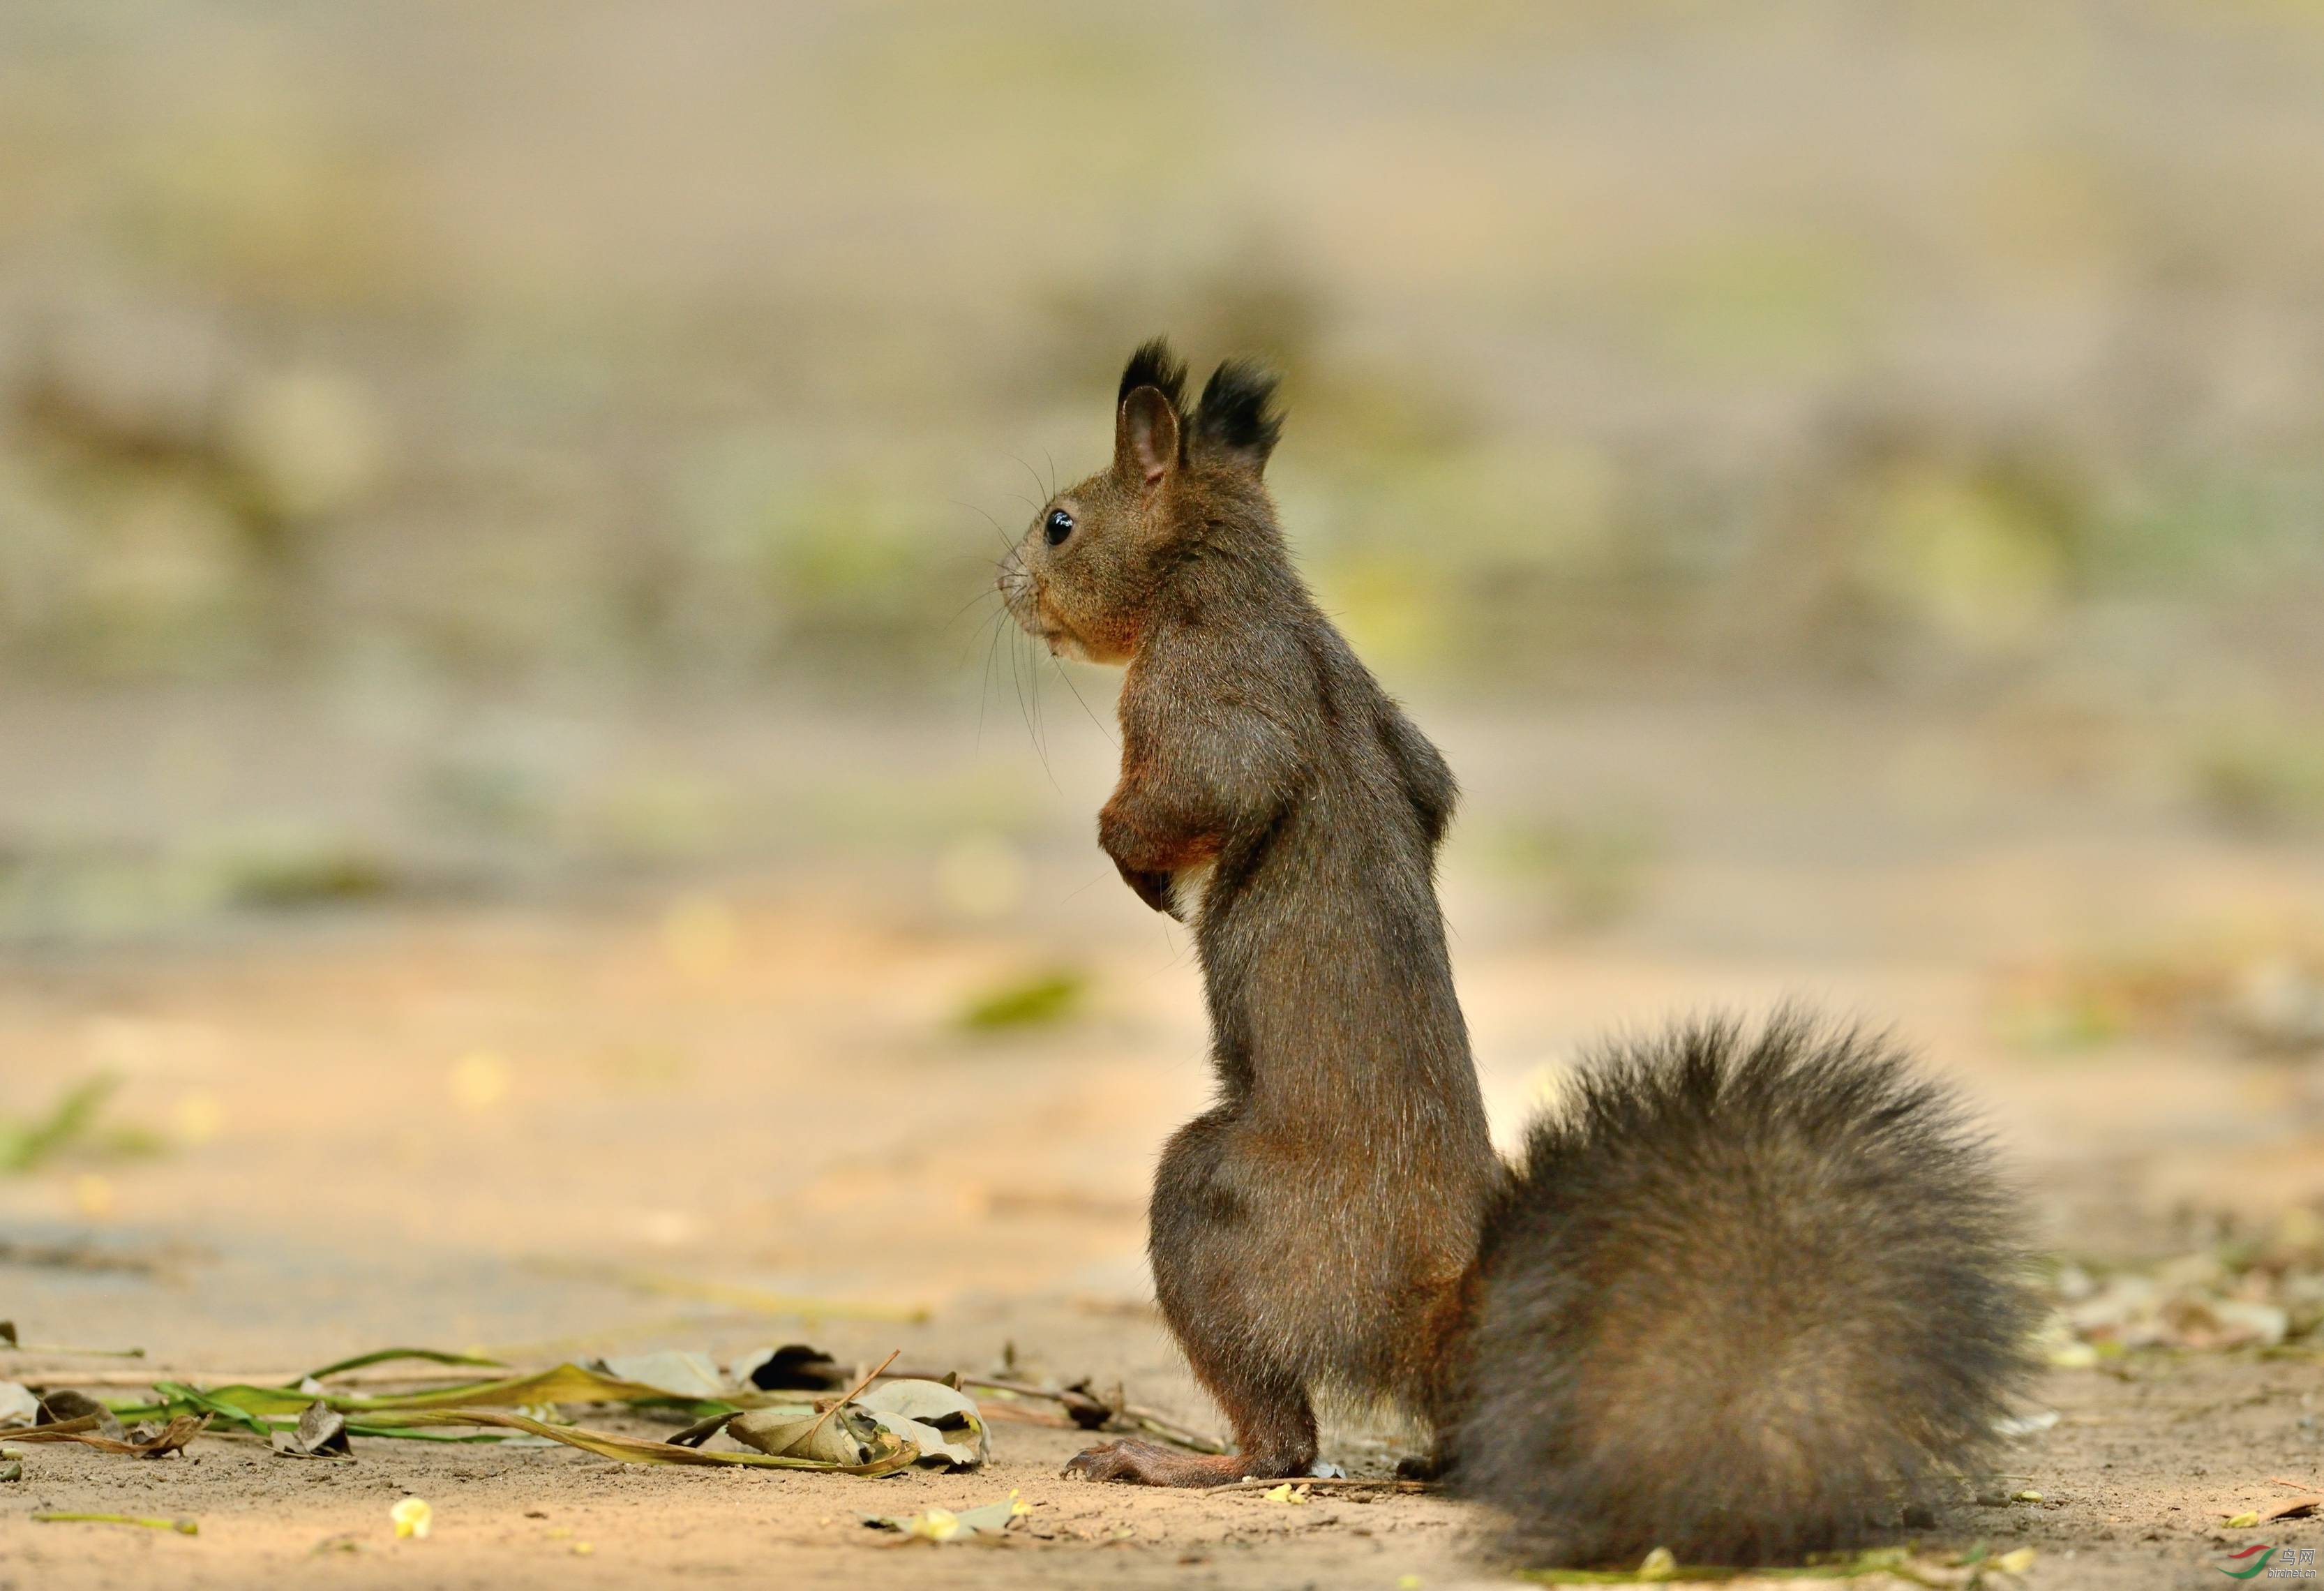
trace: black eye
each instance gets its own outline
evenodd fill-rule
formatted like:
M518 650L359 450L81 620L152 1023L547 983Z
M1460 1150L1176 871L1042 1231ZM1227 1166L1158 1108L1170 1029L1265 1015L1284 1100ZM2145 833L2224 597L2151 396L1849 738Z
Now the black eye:
M1044 523L1045 539L1047 544L1054 547L1063 542L1074 530L1075 523L1071 515L1060 508L1050 511Z

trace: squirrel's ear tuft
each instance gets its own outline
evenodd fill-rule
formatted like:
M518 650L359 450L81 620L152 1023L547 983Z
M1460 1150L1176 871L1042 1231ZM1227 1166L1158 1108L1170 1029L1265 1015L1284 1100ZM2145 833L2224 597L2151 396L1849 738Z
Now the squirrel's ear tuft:
M1192 426L1191 449L1236 461L1256 472L1262 470L1279 437L1282 421L1273 404L1280 378L1258 364L1243 360L1231 360L1219 365L1206 384Z
M1117 394L1117 407L1139 387L1152 387L1161 391L1175 416L1180 412L1186 374L1185 365L1173 355L1166 338L1157 337L1141 345L1133 354L1122 375Z

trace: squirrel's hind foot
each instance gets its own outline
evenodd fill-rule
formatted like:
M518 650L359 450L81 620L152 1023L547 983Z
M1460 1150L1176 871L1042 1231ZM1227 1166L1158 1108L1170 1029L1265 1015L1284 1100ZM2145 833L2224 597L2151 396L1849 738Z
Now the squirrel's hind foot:
M1268 1474L1268 1468L1237 1455L1201 1455L1182 1453L1145 1441L1122 1440L1087 1449L1067 1463L1064 1474L1086 1480L1120 1482L1157 1486L1201 1487L1229 1484L1250 1475Z

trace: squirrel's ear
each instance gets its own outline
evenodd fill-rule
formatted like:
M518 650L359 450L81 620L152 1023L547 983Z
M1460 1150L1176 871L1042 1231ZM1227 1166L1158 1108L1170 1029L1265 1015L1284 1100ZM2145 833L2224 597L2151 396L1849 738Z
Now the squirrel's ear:
M1180 427L1175 408L1164 389L1143 384L1128 393L1118 410L1115 468L1126 479L1147 488L1157 485L1178 463L1180 456Z
M1256 474L1262 471L1281 433L1281 418L1273 407L1279 379L1275 374L1250 361L1231 360L1219 365L1205 385L1193 422L1189 450L1243 466Z
M1150 488L1181 458L1182 437L1180 409L1186 372L1184 363L1174 356L1166 338L1157 337L1141 345L1131 356L1119 384L1115 468L1125 477Z

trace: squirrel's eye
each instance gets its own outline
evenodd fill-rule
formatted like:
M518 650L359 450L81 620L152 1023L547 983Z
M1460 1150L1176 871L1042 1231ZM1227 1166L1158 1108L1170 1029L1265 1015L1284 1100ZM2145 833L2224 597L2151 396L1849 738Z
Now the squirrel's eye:
M1051 511L1045 522L1044 530L1046 543L1054 547L1063 542L1074 529L1074 522L1071 515L1060 509Z

